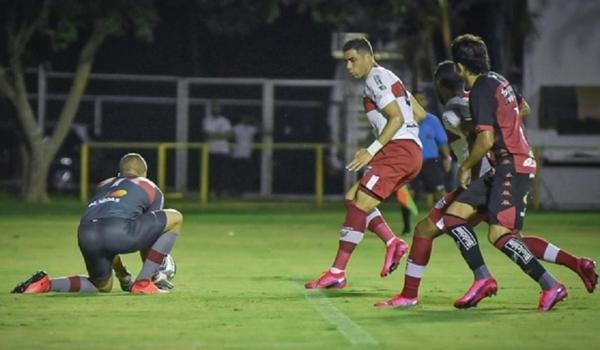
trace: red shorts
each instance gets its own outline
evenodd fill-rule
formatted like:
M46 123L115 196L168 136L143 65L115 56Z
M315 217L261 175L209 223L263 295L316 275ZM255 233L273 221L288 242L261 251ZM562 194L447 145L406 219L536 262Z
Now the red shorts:
M374 197L382 201L401 187L416 177L420 171L422 164L422 149L414 141L406 139L394 140L389 142L373 157L360 181L360 188Z
M437 228L443 231L446 228L443 221L443 216L446 210L455 200L458 196L463 190L462 188L458 188L453 191L448 193L438 200L434 206L430 211L428 216L430 220L434 223ZM487 213L477 213L467 221L472 228L476 226L483 221L487 219Z

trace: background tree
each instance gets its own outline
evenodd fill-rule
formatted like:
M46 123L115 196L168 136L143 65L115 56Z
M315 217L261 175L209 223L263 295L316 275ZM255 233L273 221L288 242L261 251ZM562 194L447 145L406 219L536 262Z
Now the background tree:
M107 37L133 33L138 39L151 40L157 17L152 0L108 0L104 1L84 0L23 0L19 1L1 0L0 5L0 21L5 27L0 41L6 45L4 50L0 51L0 92L12 103L19 124L22 137L21 154L22 178L21 195L24 200L30 202L39 202L48 201L46 181L50 165L66 136L70 126L76 116L81 99L89 79L96 53ZM79 54L68 94L57 120L56 126L51 134L46 135L38 123L34 110L28 98L28 88L25 77L25 69L29 66L36 66L45 59L44 52L53 52L67 48L72 45L79 47Z

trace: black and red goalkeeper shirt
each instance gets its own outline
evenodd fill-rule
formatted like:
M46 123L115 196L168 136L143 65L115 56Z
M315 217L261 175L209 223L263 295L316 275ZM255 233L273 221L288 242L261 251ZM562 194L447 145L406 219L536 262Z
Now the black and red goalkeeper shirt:
M469 99L469 107L477 133L488 130L493 130L495 135L494 143L491 150L497 164L512 158L515 168L518 173L534 174L536 170L536 163L530 146L523 132L522 119L519 114L519 105L521 98L516 94L508 81L494 71L486 74L480 75L475 82L470 92Z

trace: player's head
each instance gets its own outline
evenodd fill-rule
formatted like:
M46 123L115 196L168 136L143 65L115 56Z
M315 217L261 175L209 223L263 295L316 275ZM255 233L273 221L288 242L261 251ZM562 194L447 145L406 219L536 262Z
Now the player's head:
M365 79L375 63L372 46L366 38L357 38L348 41L344 44L343 49L344 60L346 61L346 67L353 77L359 79Z
M119 172L120 176L141 176L146 177L147 173L147 164L144 158L140 154L136 153L129 153L124 155L121 159L119 163Z
M434 73L434 88L437 96L442 104L445 104L449 99L462 93L464 89L464 84L459 75L456 73L453 61L447 60L438 64Z
M455 63L458 75L459 74L464 81L466 74L477 75L487 73L490 69L490 63L486 45L481 37L471 34L463 34L454 39L451 46L452 58Z

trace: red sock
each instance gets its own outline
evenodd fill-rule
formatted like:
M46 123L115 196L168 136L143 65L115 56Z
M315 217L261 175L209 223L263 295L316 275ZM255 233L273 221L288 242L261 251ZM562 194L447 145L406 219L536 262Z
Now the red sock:
M347 237L342 236L339 242L338 251L332 267L334 267L345 271L347 265L354 250L362 238L362 235L365 229L366 223L366 213L362 210L354 205L353 201L345 201L346 209L346 216L342 230L347 232Z
M557 247L543 238L535 236L523 236L523 240L528 246L534 255L539 259L565 266L576 272L578 263L578 257L574 256L568 252Z
M376 234L386 245L388 241L395 237L395 235L381 214L377 211L378 215L374 217L370 220L368 225L368 229Z
M418 291L424 270L429 261L432 249L432 239L418 236L414 236L411 248L410 249L405 275L405 283L401 295L407 298L418 298Z

